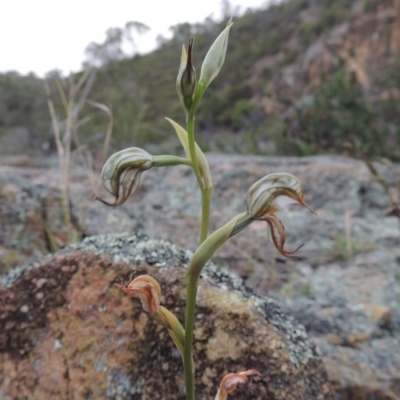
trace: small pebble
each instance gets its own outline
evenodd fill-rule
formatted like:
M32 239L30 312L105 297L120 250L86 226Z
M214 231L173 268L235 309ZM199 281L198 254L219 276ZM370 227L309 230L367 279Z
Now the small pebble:
M43 286L47 281L47 279L43 278L39 278L41 279L38 279L36 283L36 287L39 289L41 289Z

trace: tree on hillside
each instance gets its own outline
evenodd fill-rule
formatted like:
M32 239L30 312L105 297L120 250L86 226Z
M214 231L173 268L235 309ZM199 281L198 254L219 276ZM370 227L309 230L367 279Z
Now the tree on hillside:
M106 32L106 40L102 43L91 42L84 51L90 62L94 63L98 66L106 65L111 62L120 60L133 55L137 49L135 38L136 35L142 35L148 32L151 29L146 25L140 22L134 21L128 21L123 28L109 28Z

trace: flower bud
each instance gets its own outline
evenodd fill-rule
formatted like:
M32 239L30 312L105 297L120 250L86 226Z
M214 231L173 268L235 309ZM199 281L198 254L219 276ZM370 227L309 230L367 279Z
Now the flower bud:
M218 74L221 69L224 62L227 49L229 34L230 29L233 23L230 19L227 26L221 34L217 38L212 45L207 54L202 65L201 70L200 76L199 83L207 87Z
M230 373L226 375L222 380L219 389L215 398L215 400L226 400L229 394L233 393L236 389L238 384L248 384L248 376L260 376L260 373L256 370L248 370L243 372L235 373Z
M142 172L152 167L154 163L152 158L154 157L141 148L133 147L118 152L114 154L108 159L103 167L101 175L102 182L107 191L115 197L114 203L109 203L103 199L97 198L96 199L110 206L118 206L124 203L130 195L138 189Z
M189 112L191 106L196 92L197 86L197 81L195 67L194 69L192 58L193 38L189 38L188 47L188 53L183 45L182 50L181 63L177 78L176 85L177 91L180 98L183 106L186 112Z
M314 213L316 213L305 203L303 193L300 182L295 176L285 173L275 173L266 176L258 181L249 189L247 197L247 205L248 213L253 219L266 221L268 226L268 236L280 253L285 256L296 259L302 259L298 257L292 256L302 245L293 251L288 251L284 249L286 237L284 226L278 218L275 213L279 211L285 206L292 203L300 203Z

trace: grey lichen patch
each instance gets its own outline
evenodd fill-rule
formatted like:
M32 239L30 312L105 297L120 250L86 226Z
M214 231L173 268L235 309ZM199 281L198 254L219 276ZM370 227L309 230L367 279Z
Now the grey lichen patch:
M24 271L33 267L30 265L20 267L16 268L10 270L5 274L0 277L0 285L5 288L10 288L15 281L16 280L22 275Z
M131 399L132 394L140 393L140 388L144 385L137 382L133 385L130 378L124 371L114 369L107 377L107 388L106 393L107 399L116 399L125 400Z
M178 249L167 241L163 240L150 239L147 235L139 233L134 235L122 234L99 235L85 239L81 242L70 246L57 253L60 254L76 249L80 249L93 252L95 255L106 254L113 256L116 262L123 262L141 265L154 265L158 267L171 267L182 266L186 267L189 263L192 253ZM30 270L39 264L37 263L25 265L11 270L0 278L0 285L5 288L10 288L17 279L26 271ZM45 260L51 259L52 255L48 255L42 259Z
M142 392L145 381L142 377L142 379L137 380L133 386L132 387L130 393L133 395L140 395Z
M124 261L136 264L153 265L159 267L166 267L187 266L191 257L191 253L187 251L177 249L174 245L164 240L151 239L146 235L141 233L132 235L124 234L102 235L87 238L81 242L70 247L70 249L79 249L92 251L95 254L107 254L119 257Z

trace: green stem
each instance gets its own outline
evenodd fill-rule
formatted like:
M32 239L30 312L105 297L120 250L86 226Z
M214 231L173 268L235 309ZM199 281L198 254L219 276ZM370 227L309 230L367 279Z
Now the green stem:
M190 156L198 184L201 190L202 200L202 214L201 223L200 244L204 242L208 235L210 211L210 207L212 192L212 187L205 187L202 177L195 149L194 124L196 111L203 95L207 87L200 83L197 90L196 94L187 117L187 127L189 147Z
M207 262L213 255L226 241L230 237L237 233L249 225L252 221L251 216L245 213L239 215L208 237L199 247L193 256L187 271L186 278L187 297L186 302L185 330L184 361L185 382L186 390L186 400L194 400L194 372L192 368L192 350L194 326L194 319L198 281L202 269Z
M238 215L226 224L212 233L198 248L192 258L186 275L186 281L197 282L197 281L204 266L219 249L228 239L247 227L253 220L251 216L247 213L243 213Z
M198 278L196 278L193 280L188 276L186 281L187 293L186 305L185 328L185 335L184 358L185 388L186 386L186 400L195 400L194 387L194 371L192 359L193 332L194 330L194 312L197 294Z
M194 128L194 122L195 118L194 114L190 113L189 113L187 121L187 125L188 137L189 145L190 159L191 157L193 167L200 190L203 187L203 183L199 166L195 149Z
M208 236L209 224L210 214L210 210L212 191L212 187L208 187L210 188L203 188L201 189L202 201L202 219L201 223L200 244L201 244L206 240Z
M163 155L159 156L154 156L153 158L154 166L157 167L169 166L184 165L192 166L192 162L188 159L183 158L169 155Z
M212 187L205 187L201 174L197 158L195 147L194 129L195 113L202 97L206 89L205 85L199 85L193 102L187 117L187 127L189 147L190 156L198 184L201 190L202 202L202 211L201 224L200 245L207 239L209 226L210 207L212 191ZM184 364L186 395L186 400L195 400L194 379L194 373L192 352L194 323L194 315L197 291L198 283L198 277L191 277L187 275L186 282L187 293L186 306L185 329Z

